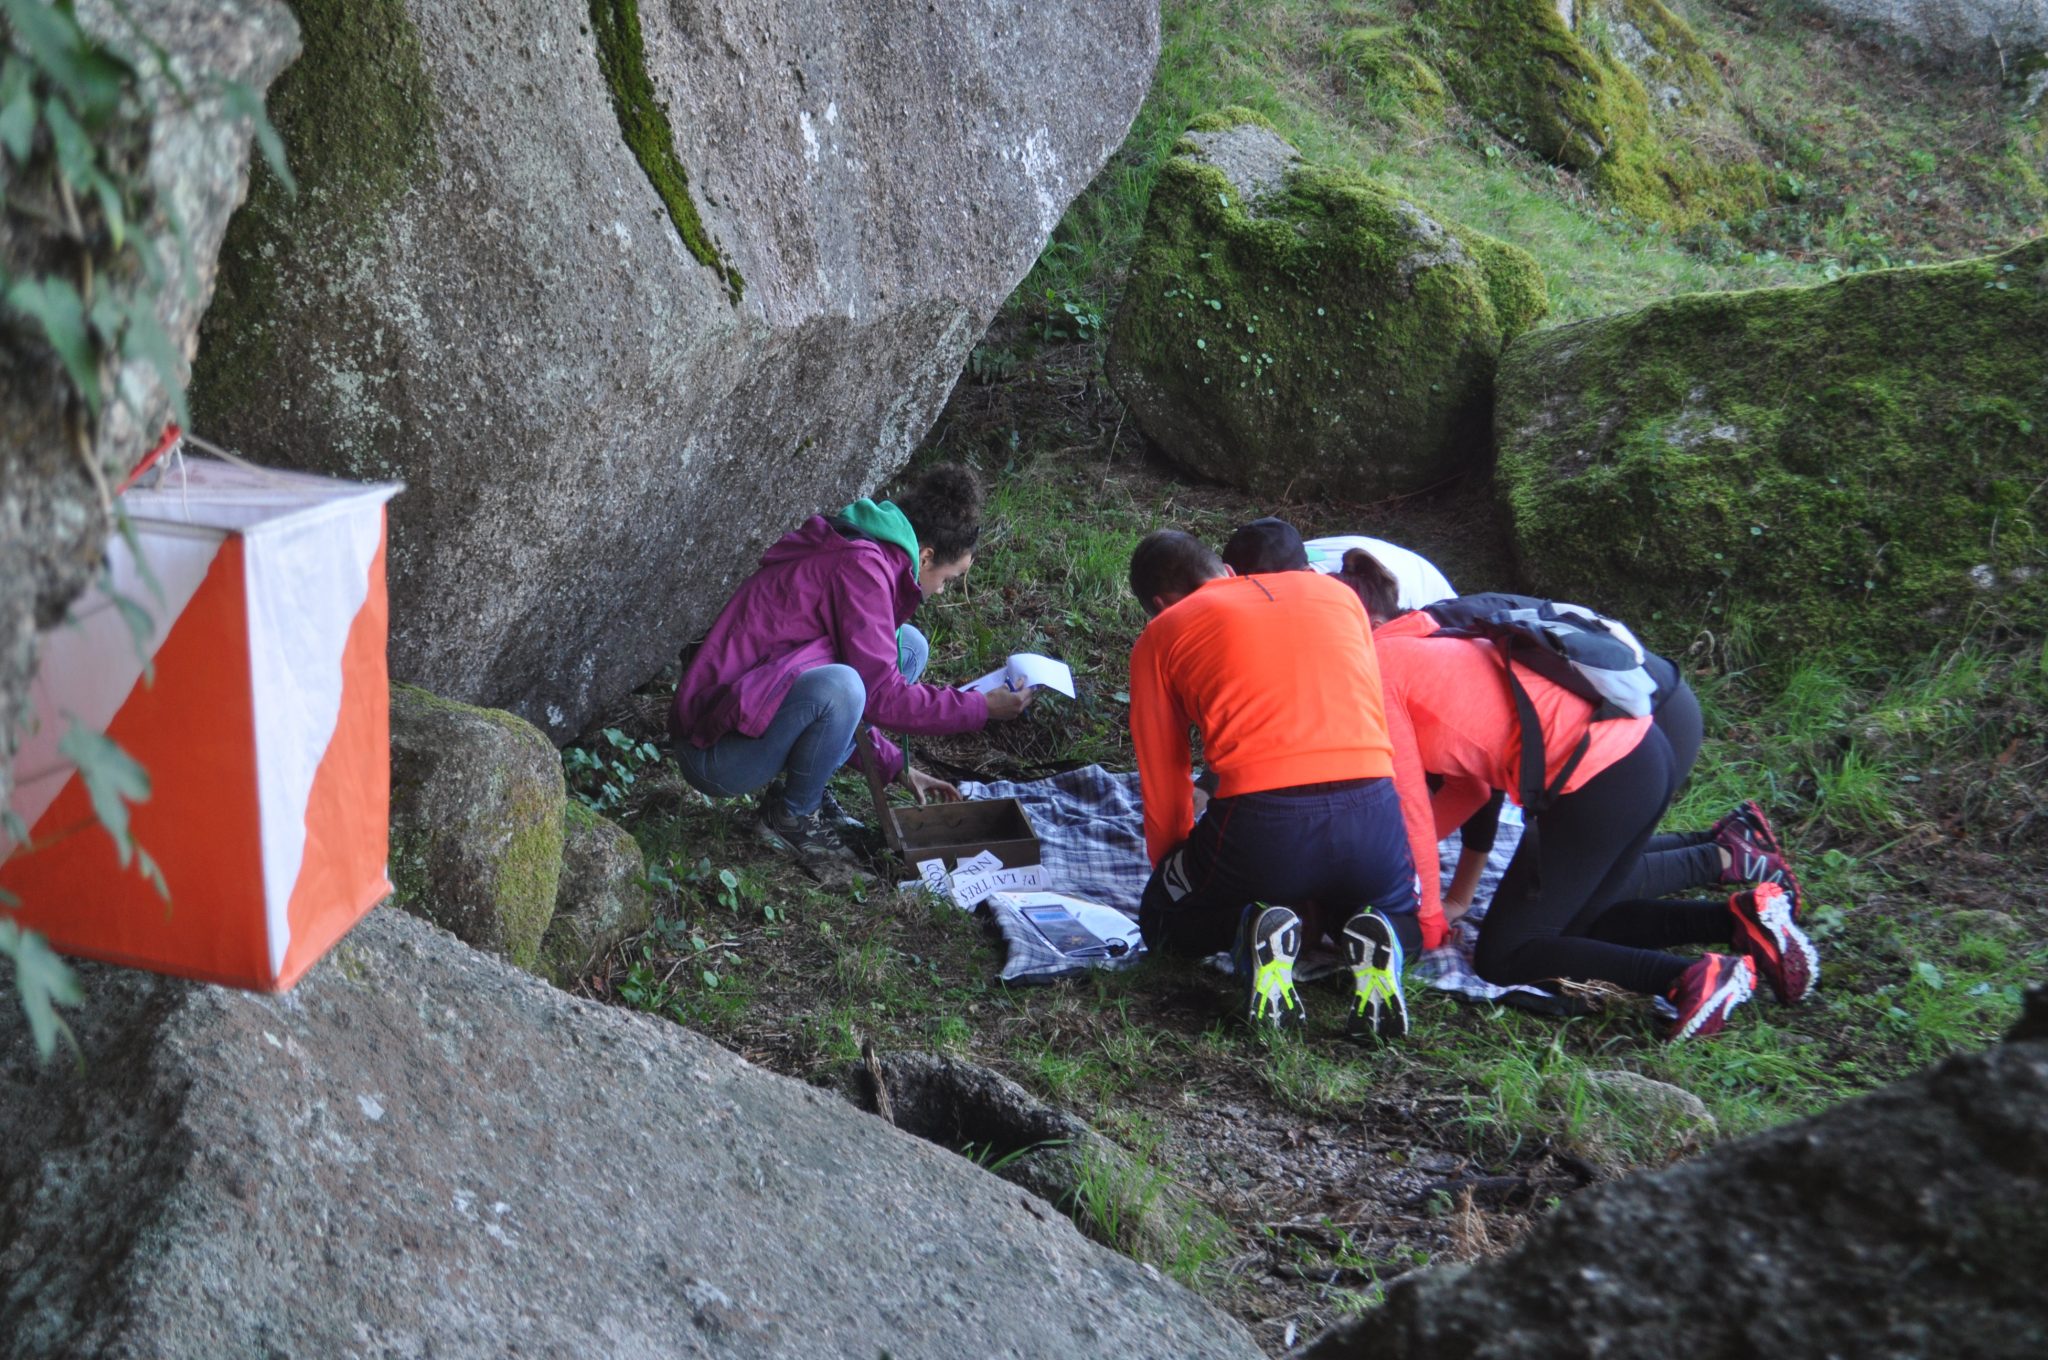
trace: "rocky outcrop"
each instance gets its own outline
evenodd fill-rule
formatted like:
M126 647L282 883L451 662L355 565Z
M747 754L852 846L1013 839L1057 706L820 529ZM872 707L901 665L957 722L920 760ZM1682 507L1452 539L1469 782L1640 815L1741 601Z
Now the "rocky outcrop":
M1336 492L1357 500L1416 491L1478 466L1487 455L1487 422L1494 365L1505 339L1533 323L1548 306L1541 272L1525 252L1438 218L1428 207L1360 174L1307 164L1255 114L1231 109L1197 123L1159 174L1125 294L1112 328L1108 371L1134 422L1170 459L1201 475L1261 491Z
M2048 0L1811 0L1812 5L1852 28L1901 40L1909 51L1938 63L1956 62L2009 69L2029 55L2048 51Z
M645 858L630 833L570 798L564 806L561 868L553 910L540 946L542 971L560 985L569 986L617 943L649 927L654 907L643 881Z
M1766 202L1766 175L1732 112L1725 87L1706 50L1683 20L1658 0L1579 0L1575 3L1500 3L1496 0L1420 0L1420 40L1461 102L1503 136L1548 160L1586 175L1602 195L1638 217L1676 227L1738 217Z
M1153 1271L1085 1240L1048 1204L817 1089L766 1073L680 1027L568 997L400 912L377 910L287 997L245 994L95 966L83 970L89 997L75 1014L84 1065L39 1065L14 1007L0 1009L0 1354L12 1360L305 1355L720 1357L1257 1357L1243 1329Z
M1872 272L1809 288L1676 297L1636 312L1545 330L1511 343L1501 361L1497 412L1498 476L1513 513L1514 544L1529 585L1545 595L1589 601L1682 647L1701 626L1758 654L1849 641L1924 653L1932 638L1988 620L2034 637L2048 631L2048 510L2039 491L2048 460L2048 238L1997 256L1942 266Z
M2048 1298L2039 1287L2048 1255L2048 998L2036 992L2028 1018L2003 1047L1951 1059L1930 1072L1787 1127L1716 1148L1697 1160L1577 1194L1543 1220L1516 1249L1496 1261L1426 1272L1389 1288L1385 1303L1298 1352L1299 1360L1478 1360L1547 1360L1551 1357L1705 1355L1917 1357L1927 1360L2011 1360L2048 1354Z
M191 353L199 317L213 286L213 262L230 214L245 192L251 130L248 121L231 115L219 94L225 81L263 90L298 50L292 15L277 0L131 0L124 10L157 45L190 98L177 97L126 21L104 0L87 0L77 8L85 29L131 57L142 74L131 103L101 140L146 189L145 216L130 225L135 250L153 252L165 273L156 287L110 243L94 197L80 188L73 207L90 231L88 248L70 242L50 176L56 152L47 131L38 131L28 167L0 156L0 276L14 283L37 277L62 277L97 300L147 301L180 363ZM0 644L0 805L6 802L19 729L29 716L28 685L37 663L36 631L54 625L96 571L111 525L104 492L149 450L171 407L157 368L147 356L108 364L99 371L101 395L125 394L96 423L87 419L61 361L26 317L0 307ZM172 222L183 223L185 242L178 241Z
M391 703L391 819L390 876L396 890L393 904L444 927L475 947L498 953L524 968L536 968L556 904L563 873L567 795L560 757L542 733L513 714L454 703L411 686L393 685Z
M869 490L904 461L941 408L969 348L1036 257L1065 208L1120 143L1148 85L1159 34L1155 0L913 2L544 0L298 0L307 54L272 102L304 190L295 202L263 186L234 226L205 335L194 412L204 427L254 457L351 476L404 477L412 491L392 506L393 674L442 694L510 709L562 740L706 625L760 548L802 516Z

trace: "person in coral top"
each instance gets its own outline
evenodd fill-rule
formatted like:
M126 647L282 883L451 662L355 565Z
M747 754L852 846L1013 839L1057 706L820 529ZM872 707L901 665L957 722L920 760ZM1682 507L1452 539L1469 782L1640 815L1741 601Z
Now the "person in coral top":
M1530 701L1543 737L1543 805L1525 808L1526 830L1480 929L1474 965L1482 977L1501 986L1559 979L1604 981L1636 993L1667 997L1678 1012L1669 1037L1697 1037L1721 1030L1730 1011L1750 996L1759 970L1783 1000L1799 1000L1809 988L1817 966L1811 943L1795 923L1787 894L1774 882L1735 895L1728 904L1675 903L1635 897L1643 852L1683 775L1665 733L1648 716L1592 721L1593 703L1514 662L1512 675ZM1522 802L1522 730L1507 664L1491 642L1465 637L1434 637L1408 615L1389 618L1375 609L1383 704L1410 847L1422 882L1424 912L1438 905L1438 838L1465 823L1497 791ZM1358 590L1367 606L1386 599L1385 583L1349 560L1336 579ZM1692 958L1667 952L1672 945L1732 942L1739 952Z
M1255 1025L1297 1029L1305 1019L1291 973L1303 941L1334 934L1345 949L1353 991L1351 1034L1388 1039L1408 1030L1399 978L1404 954L1442 937L1440 916L1418 916L1418 889L1394 789L1392 751L1378 703L1379 677L1366 614L1351 589L1311 572L1237 576L1193 536L1170 530L1150 534L1135 548L1130 585L1151 618L1131 652L1130 725L1142 786L1147 849L1155 868L1139 906L1141 931L1154 952L1200 956L1232 948L1246 1018ZM1190 728L1200 732L1205 761L1219 781L1198 821L1191 781Z

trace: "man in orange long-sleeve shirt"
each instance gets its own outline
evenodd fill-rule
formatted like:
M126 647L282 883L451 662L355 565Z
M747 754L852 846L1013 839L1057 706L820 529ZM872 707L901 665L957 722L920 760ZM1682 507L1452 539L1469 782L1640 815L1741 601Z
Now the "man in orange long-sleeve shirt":
M1137 545L1130 568L1131 588L1152 617L1132 651L1130 724L1143 788L1147 848L1155 869L1139 907L1141 931L1154 952L1201 956L1231 947L1247 1018L1256 1025L1295 1028L1304 1020L1291 972L1303 940L1331 932L1344 946L1355 990L1349 1032L1385 1038L1405 1034L1408 1022L1399 979L1403 959L1431 933L1418 919L1419 893L1401 816L1369 622L1351 589L1311 572L1235 576L1204 544L1179 531L1158 531ZM1200 731L1205 761L1219 783L1199 822L1192 801L1190 727Z

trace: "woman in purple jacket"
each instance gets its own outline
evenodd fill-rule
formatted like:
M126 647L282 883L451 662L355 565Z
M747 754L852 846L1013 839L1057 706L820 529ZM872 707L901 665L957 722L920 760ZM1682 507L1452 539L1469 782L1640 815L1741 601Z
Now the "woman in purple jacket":
M674 752L686 781L712 797L739 796L786 778L761 798L759 833L806 864L851 857L838 832L852 823L825 789L830 775L851 758L860 720L921 736L979 730L991 719L1015 718L1030 704L1030 692L982 694L916 683L928 657L928 642L908 621L922 598L940 593L971 566L980 527L981 491L972 473L957 464L935 467L898 501L859 500L832 517L815 516L771 547L719 615L684 675L669 719ZM876 732L884 779L900 780L917 797L958 798L957 789L910 767L900 749Z

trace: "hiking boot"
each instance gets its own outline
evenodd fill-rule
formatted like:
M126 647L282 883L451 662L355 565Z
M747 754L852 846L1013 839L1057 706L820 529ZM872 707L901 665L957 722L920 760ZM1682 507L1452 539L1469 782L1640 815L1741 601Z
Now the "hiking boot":
M1305 1023L1305 1012L1294 985L1293 972L1303 939L1300 919L1290 908L1252 904L1245 909L1232 955L1233 969L1240 992L1240 1013L1254 1030L1299 1031Z
M1403 950L1391 921L1371 910L1353 916L1343 927L1341 939L1353 989L1352 1007L1346 1028L1347 1036L1354 1039L1374 1038L1382 1041L1406 1036L1410 1025L1402 989Z
M1751 960L1756 971L1780 1002L1793 1005L1803 1000L1817 982L1820 965L1812 942L1795 922L1790 895L1775 884L1766 883L1732 895L1728 902L1735 919L1734 943L1737 949Z
M1730 1012L1754 993L1755 967L1748 957L1709 952L1687 969L1673 986L1667 997L1677 1013L1664 1037L1672 1041L1710 1036L1724 1029Z
M838 801L832 792L828 790L823 793L819 809L819 813L827 825L843 830L860 830L865 828L866 823L849 813Z
M765 842L791 855L801 867L815 871L849 865L855 861L854 853L841 839L836 828L826 823L821 809L802 816L791 813L779 796L763 799L758 812L757 835Z
M1719 875L1723 883L1772 883L1784 889L1790 896L1792 918L1797 919L1803 899L1801 887L1780 840L1759 804L1750 799L1714 824L1713 833L1715 844L1729 855L1730 865Z

